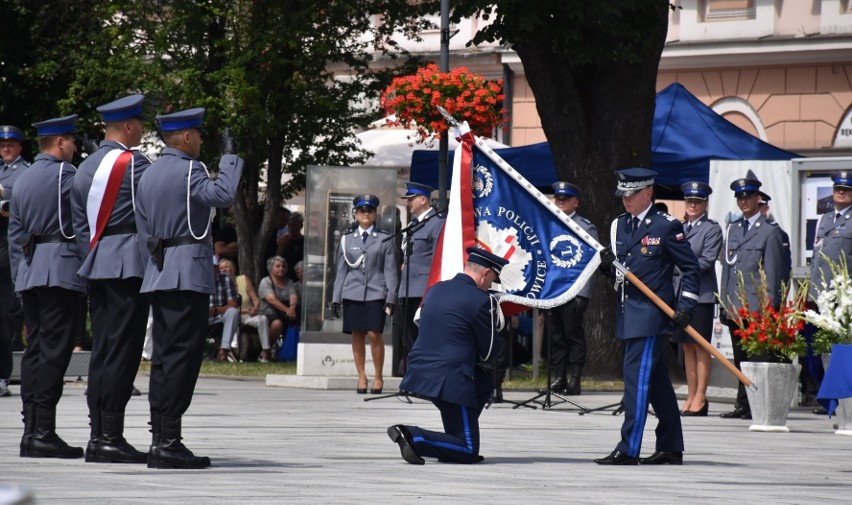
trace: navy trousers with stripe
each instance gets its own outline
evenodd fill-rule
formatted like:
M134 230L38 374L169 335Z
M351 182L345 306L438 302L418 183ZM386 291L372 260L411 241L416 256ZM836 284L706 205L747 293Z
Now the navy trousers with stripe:
M493 390L493 383L489 377L477 373L476 382L477 407L474 408L437 399L430 400L440 411L444 429L443 433L423 429L416 426L406 426L412 437L415 451L419 456L438 458L440 462L474 463L479 461L480 437L478 419Z
M675 452L683 452L684 448L681 421L677 401L662 354L666 338L659 336L626 339L623 370L625 387L624 392L624 420L621 432L621 440L616 448L632 457L639 457L649 403L658 417L658 425L655 431L656 437L656 451Z

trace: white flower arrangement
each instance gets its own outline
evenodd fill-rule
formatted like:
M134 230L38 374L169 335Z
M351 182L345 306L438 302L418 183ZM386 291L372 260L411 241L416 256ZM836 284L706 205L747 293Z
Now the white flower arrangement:
M831 280L827 284L823 273L822 283L824 287L815 300L818 311L808 310L804 312L805 321L817 327L817 331L814 337L814 347L816 352L826 353L831 352L831 346L835 344L852 344L852 280L849 275L845 258L841 256L839 262L833 262L823 255L824 259L831 269Z

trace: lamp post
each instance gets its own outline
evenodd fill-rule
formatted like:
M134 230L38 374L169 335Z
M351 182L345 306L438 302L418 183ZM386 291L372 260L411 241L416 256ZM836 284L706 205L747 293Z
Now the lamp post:
M440 57L439 66L441 72L449 72L449 42L450 38L449 27L449 0L441 0L440 9ZM448 150L448 140L449 130L442 137L439 142L439 198L438 209L447 209L448 168L447 164Z

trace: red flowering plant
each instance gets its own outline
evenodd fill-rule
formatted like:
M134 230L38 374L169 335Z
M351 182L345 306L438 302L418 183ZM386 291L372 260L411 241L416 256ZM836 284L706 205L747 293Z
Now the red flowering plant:
M419 68L414 75L395 78L381 96L381 107L388 116L387 121L389 126L402 126L416 129L419 136L413 140L418 143L430 142L435 138L439 138L448 129L448 125L437 109L438 105L443 107L460 122L467 121L473 133L480 136L490 137L493 129L504 121L503 116L505 111L501 107L504 96L502 92L502 81L489 81L477 74L470 72L465 67L459 67L449 72L440 72L436 65L431 64L423 68Z
M757 298L757 307L751 307L748 302L743 275L739 272L737 296L740 308L736 310L731 300L721 303L726 310L729 318L740 329L734 330L732 338L736 337L740 346L750 358L763 358L768 361L775 359L790 361L806 353L806 344L800 333L804 326L804 311L808 288L806 279L790 298L789 284L782 284L781 299L787 301L776 309L774 301L768 296L765 272L761 264L758 279L751 278Z

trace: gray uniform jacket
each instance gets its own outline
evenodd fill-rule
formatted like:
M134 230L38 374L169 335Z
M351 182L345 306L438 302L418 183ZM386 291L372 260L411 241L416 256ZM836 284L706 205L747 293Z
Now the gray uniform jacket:
M833 263L838 263L841 257L846 257L847 269L852 263L852 208L847 208L835 223L835 211L824 214L819 222L816 235L810 273L811 286L813 287L812 296L816 297L823 288L823 275L827 283L831 283L831 271L821 254L826 255Z
M9 165L0 160L0 183L4 188L3 200L11 200L14 183L30 164L30 163L20 156Z
M698 298L698 303L705 304L713 304L717 303L716 295L718 288L715 265L723 243L723 233L719 224L704 215L694 224L691 230L685 233L688 241L699 262L700 273ZM680 276L675 276L675 292L679 293Z
M439 236L446 219L442 216L434 216L409 236L411 252L410 257L405 257L399 283L399 298L417 298L422 297L426 289L432 261ZM424 219L435 214L435 210L431 208L420 217Z
M193 291L212 294L215 289L212 264L213 253L209 227L212 207L229 207L235 198L244 160L235 155L224 155L220 161L218 178L210 179L204 164L178 149L166 148L159 159L146 169L139 183L137 198L136 219L138 243L146 265L141 292L166 291ZM147 237L159 237L165 239L192 236L205 238L204 243L195 243L166 248L164 252L163 268L159 271L147 248Z
M144 273L142 258L135 233L126 233L104 236L96 243L94 248L90 248L91 235L95 230L90 230L87 208L88 198L95 174L104 157L114 149L127 150L126 147L115 141L105 140L101 142L99 150L88 157L81 163L76 174L71 195L73 219L77 242L81 253L85 259L78 275L88 279L121 279L135 277L142 278ZM140 178L151 162L146 156L138 151L133 151L133 159L126 169L111 213L106 227L135 225L134 197Z
M19 156L18 158L8 165L0 160L0 183L4 188L4 195L2 199L7 200L11 200L14 184L17 179L31 164ZM8 228L9 218L4 216L0 216L0 281L7 283L12 283L11 271L9 261L8 236Z
M600 239L595 225L587 219L575 213L574 212L572 219L584 230L597 241ZM594 282L591 278L581 290L578 295L586 298L590 298Z
M767 281L767 292L776 308L781 305L781 284L790 274L783 245L783 235L780 228L775 222L760 216L744 237L742 218L728 225L725 247L722 252L722 284L720 294L727 307L740 308L741 304L737 296L738 287L737 280L740 271L743 275L748 304L751 310L757 310L758 302L754 283L759 281L758 264L762 262Z
M337 249L337 271L334 285L333 302L340 303L343 299L357 301L366 301L383 300L387 303L397 303L398 275L392 241L384 241L387 234L374 228L363 244L360 228L341 237L341 244Z
M76 168L70 163L42 152L16 181L11 208L8 237L12 272L16 291L20 292L37 287L59 287L74 291L85 292L85 283L76 273L83 261L75 242L57 242L37 244L30 265L23 257L22 245L32 236L62 236L73 239L74 234L71 214L70 195Z

